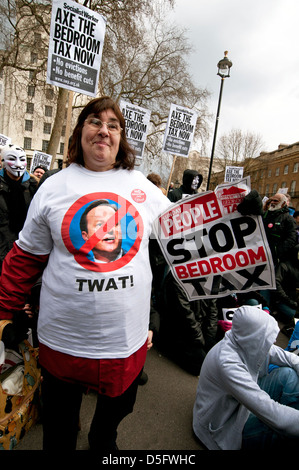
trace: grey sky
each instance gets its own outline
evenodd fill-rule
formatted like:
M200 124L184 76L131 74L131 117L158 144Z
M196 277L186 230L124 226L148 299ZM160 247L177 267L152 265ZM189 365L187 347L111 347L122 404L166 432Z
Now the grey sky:
M230 78L226 79L224 84L220 117L218 129L218 137L234 128L239 128L244 131L260 134L265 144L265 150L275 150L280 143L290 144L299 141L299 61L298 42L299 30L297 25L299 14L299 0L176 0L175 15L174 21L188 29L187 34L195 50L189 61L194 80L198 86L206 87L213 93L209 102L209 110L216 115L220 86L220 78L217 74L217 62L224 57L224 50L229 50L228 58L233 62ZM212 122L211 143L206 147L211 149L214 125Z

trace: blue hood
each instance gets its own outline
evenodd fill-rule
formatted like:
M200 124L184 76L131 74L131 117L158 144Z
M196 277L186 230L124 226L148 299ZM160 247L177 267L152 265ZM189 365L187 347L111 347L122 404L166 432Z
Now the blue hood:
M22 183L30 179L30 175L28 171L26 169L25 171L22 178ZM0 171L0 176L4 177L4 169L3 167Z

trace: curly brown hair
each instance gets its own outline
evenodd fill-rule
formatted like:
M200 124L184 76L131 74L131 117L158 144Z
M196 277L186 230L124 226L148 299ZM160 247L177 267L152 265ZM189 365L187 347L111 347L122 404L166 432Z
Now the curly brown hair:
M118 119L122 128L119 149L114 166L115 169L121 167L130 170L134 168L135 162L135 153L133 149L129 144L126 137L125 128L125 120L117 103L111 97L103 96L105 97L96 98L90 101L81 112L79 116L71 138L68 154L68 164L72 163L76 163L84 166L83 152L81 142L82 128L87 117L91 114L100 115L101 112L111 109L114 112Z
M160 175L159 175L155 173L151 173L147 175L147 179L151 181L154 184L159 187L161 187L162 183L162 179L161 179Z

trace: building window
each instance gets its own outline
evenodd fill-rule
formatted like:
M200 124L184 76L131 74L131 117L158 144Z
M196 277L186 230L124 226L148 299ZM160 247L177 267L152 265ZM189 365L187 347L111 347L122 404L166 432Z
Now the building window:
M282 181L281 188L286 188L287 187L287 183L284 181L283 183Z
M31 63L33 64L37 63L38 56L37 53L33 52L31 52Z
M32 131L33 127L33 121L31 120L25 120L25 131Z
M270 186L271 185L267 184L265 190L265 196L269 197L267 196L269 196Z
M49 141L45 140L42 140L42 151L47 153L48 149Z
M270 168L268 171L268 177L271 177L272 173L272 171Z
M46 91L46 99L50 100L53 99L54 95L54 90L50 88L49 87Z
M35 87L33 85L29 85L27 91L28 96L33 97L35 96Z
M36 78L36 73L32 71L29 71L29 77L30 81L33 81L34 78Z
M28 150L32 148L32 139L27 137L24 137L24 150Z
M290 166L286 165L284 167L284 175L287 174L288 174L289 167Z
M294 164L293 172L296 173L298 172L299 167L299 163L298 162Z
M66 126L63 126L62 128L61 135L62 137L65 136L66 128Z
M62 141L60 144L60 154L62 154L63 156L64 152L64 144Z
M275 172L275 176L279 176L280 172L280 168L278 168L280 167L276 168Z
M38 46L40 45L41 39L41 33L34 32L34 44Z
M294 196L294 195L296 191L296 180L294 180L291 182L290 191L290 195L293 196Z
M277 183L274 183L273 186L273 194L276 194L278 187Z
M34 103L26 103L26 112L29 114L33 114L34 112Z
M47 134L51 134L51 124L49 123L44 123L44 133Z
M52 106L47 106L46 104L45 109L45 116L50 117L52 117L52 113L53 109Z

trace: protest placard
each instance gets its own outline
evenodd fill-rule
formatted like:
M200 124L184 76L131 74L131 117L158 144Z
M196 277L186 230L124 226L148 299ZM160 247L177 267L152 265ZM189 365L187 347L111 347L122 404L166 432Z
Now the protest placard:
M137 158L142 158L147 135L149 126L151 111L146 109L128 102L121 100L120 103L120 108L125 119L126 125L126 135L129 142L135 151Z
M277 193L282 194L288 194L288 188L286 187L284 188L279 188L277 191Z
M224 181L226 182L230 182L232 183L240 180L243 176L243 167L230 166L226 166L225 172L225 176Z
M232 323L233 316L235 312L238 308L239 307L234 308L222 308L222 318L219 318L224 320L224 321ZM262 304L258 304L254 306L257 308L260 308L261 310L263 309L263 305Z
M96 95L98 88L98 81L101 62L106 23L106 19L96 12L70 0L53 0L50 33L47 73L47 82L53 85L92 96Z
M2 134L0 134L0 147L4 146L11 143L11 138L8 137Z
M197 118L197 113L189 109L171 103L171 106L164 136L163 147L163 151L179 156L188 157L191 145L193 140Z
M42 166L46 168L49 170L51 166L52 157L53 156L42 152L36 151L34 151L33 156L31 161L30 170L31 174L37 166Z
M174 277L184 290L189 300L220 297L234 293L275 288L275 276L273 262L265 233L261 216L241 215L237 210L237 200L241 201L248 191L244 191L244 185L235 184L230 187L226 184L224 190L210 191L181 200L172 206L155 221L154 232L159 242L162 251L170 267Z

